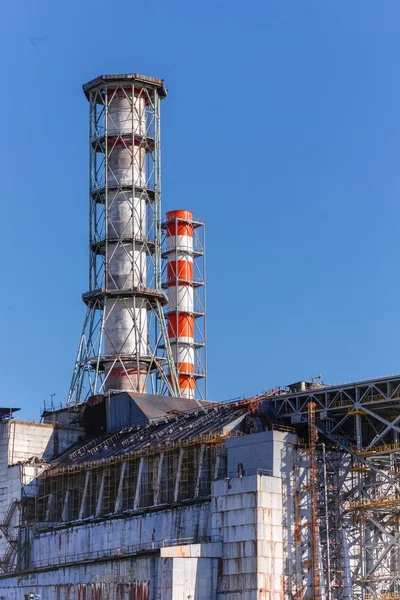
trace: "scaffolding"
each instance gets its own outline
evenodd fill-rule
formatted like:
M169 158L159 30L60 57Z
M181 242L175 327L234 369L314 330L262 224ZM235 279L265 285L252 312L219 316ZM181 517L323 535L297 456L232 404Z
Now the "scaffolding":
M321 443L318 448L318 512L320 519L319 524L320 546L322 569L324 576L324 582L325 596L327 600L342 600L345 596L345 550L343 541L344 537L344 528L346 524L343 518L342 493L343 481L350 470L350 464L347 455L338 447L331 444Z
M385 378L318 389L304 390L270 398L268 408L270 416L294 424L309 421L308 406L310 402L315 403L315 426L326 445L325 457L322 451L317 452L320 482L318 488L320 496L319 517L322 572L328 575L323 583L327 600L340 597L359 600L395 598L400 594L400 459L400 380L399 376ZM335 446L338 452L336 467L331 469Z
M312 575L311 582L311 593L312 600L320 600L321 596L321 584L319 558L319 533L318 510L318 480L317 457L317 444L318 434L315 425L315 408L316 406L314 402L309 402L308 407L308 423L309 445L309 484L310 506L311 559L310 563Z
M200 436L193 440L184 440L169 444L161 448L157 446L150 446L132 453L101 460L86 462L73 466L45 471L39 478L39 491L36 503L34 522L37 527L82 520L91 517L105 517L109 515L159 507L187 501L197 501L210 496L212 481L226 476L226 463L223 448L223 439L228 436L213 434Z

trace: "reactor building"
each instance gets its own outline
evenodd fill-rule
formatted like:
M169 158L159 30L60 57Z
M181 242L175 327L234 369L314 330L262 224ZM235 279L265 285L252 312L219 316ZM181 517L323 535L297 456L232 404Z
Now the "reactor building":
M102 75L83 86L89 105L89 283L83 295L86 313L66 405L45 408L39 423L27 422L17 416L18 409L0 408L0 600L15 600L32 597L53 600L400 600L400 375L330 387L317 378L270 390L251 398L226 402L210 402L206 385L205 280L204 227L188 207L167 212L164 218L161 208L160 103L168 95L162 80L137 74Z

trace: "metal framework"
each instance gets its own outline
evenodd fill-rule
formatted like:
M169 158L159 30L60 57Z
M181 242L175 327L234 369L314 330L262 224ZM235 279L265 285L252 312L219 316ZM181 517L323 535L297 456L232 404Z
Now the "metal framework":
M226 476L226 466L223 456L223 440L230 434L223 435L213 434L200 436L193 440L178 441L163 448L149 446L133 453L104 460L80 464L73 467L47 470L39 478L39 494L36 500L36 510L32 522L40 527L80 520L90 517L104 517L108 515L125 513L146 508L164 507L178 502L191 500L196 502L211 495L211 481Z
M326 444L318 447L319 498L318 507L318 523L326 599L358 598L368 600L400 597L400 376L385 378L333 387L321 386L295 391L287 389L265 400L262 408L275 418L299 426L307 426L309 403L315 403L315 426Z
M161 235L160 101L167 95L163 81L140 75L104 75L83 86L90 105L90 220L89 291L82 296L87 310L68 397L68 403L80 403L92 395L115 389L129 389L135 391L179 395L176 371L167 334L163 308L167 303L161 280Z
M309 450L309 469L310 473L309 480L310 510L310 526L311 548L311 596L312 600L320 600L321 596L321 586L319 556L318 513L318 480L317 457L317 445L318 433L315 424L315 402L310 401L307 408L308 412L308 428Z

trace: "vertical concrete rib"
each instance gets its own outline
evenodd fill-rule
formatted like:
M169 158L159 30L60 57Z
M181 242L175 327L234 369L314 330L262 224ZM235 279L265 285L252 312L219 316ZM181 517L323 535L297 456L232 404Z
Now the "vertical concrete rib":
M141 483L143 470L144 468L145 458L142 456L140 459L139 463L137 479L135 495L134 500L133 509L136 510L139 508L140 498Z
M125 475L127 467L127 462L123 462L121 466L121 470L119 482L116 499L115 503L114 512L118 512L121 510L123 502L123 487Z
M61 520L64 522L68 521L69 506L70 490L66 490L63 504Z
M181 447L179 450L178 462L177 467L177 471L174 490L174 502L177 502L179 497L179 492L181 477L182 469L182 465L184 453L184 448Z
M201 444L200 449L198 467L196 482L194 497L197 498L199 495L201 478L203 465L205 450L205 444Z
M104 470L101 475L100 483L97 501L95 515L98 516L100 515L102 510L103 504L104 489L105 479Z
M85 512L85 507L88 489L91 473L91 471L87 471L85 475L85 479L84 486L81 503L79 513L78 519L81 520L84 518Z
M54 500L54 494L55 493L51 492L48 497L47 505L46 510L45 517L45 521L48 522L50 521L50 517L52 512Z
M160 453L158 464L157 473L154 490L154 506L158 505L160 495L161 485L161 481L163 468L164 452Z
M219 469L221 454L222 449L221 448L217 448L216 452L216 456L215 461L213 479L216 480L217 480L219 475Z

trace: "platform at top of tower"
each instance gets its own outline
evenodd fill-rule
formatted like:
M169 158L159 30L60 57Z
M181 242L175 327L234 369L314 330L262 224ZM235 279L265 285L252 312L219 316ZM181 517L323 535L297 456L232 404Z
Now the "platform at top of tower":
M165 87L163 79L156 78L136 73L132 73L130 74L111 74L101 75L83 85L83 90L86 96L89 98L89 92L94 90L96 88L104 87L105 84L111 87L115 86L119 86L124 83L132 84L136 82L139 84L152 87L158 89L159 96L164 99L167 95L167 90Z

